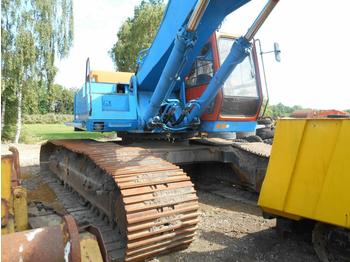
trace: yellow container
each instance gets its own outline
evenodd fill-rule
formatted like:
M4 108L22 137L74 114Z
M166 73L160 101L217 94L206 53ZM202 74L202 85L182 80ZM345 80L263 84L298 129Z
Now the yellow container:
M263 183L258 203L265 212L297 220L305 218L327 223L343 227L350 228L350 119L284 119L278 121L266 176Z

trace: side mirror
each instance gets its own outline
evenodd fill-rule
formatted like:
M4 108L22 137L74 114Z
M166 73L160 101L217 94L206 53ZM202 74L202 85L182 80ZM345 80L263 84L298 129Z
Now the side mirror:
M281 51L279 47L279 45L276 41L274 44L274 49L275 59L277 62L281 62L281 60L280 55Z

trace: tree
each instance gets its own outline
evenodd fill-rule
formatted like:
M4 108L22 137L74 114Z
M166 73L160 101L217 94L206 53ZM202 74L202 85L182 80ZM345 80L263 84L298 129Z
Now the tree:
M72 44L73 38L73 9L72 0L38 0L34 1L18 0L3 0L1 3L1 26L2 36L1 43L2 91L1 97L2 99L2 129L6 139L13 138L13 126L16 122L16 131L14 137L14 142L17 143L19 139L21 128L21 118L23 107L23 101L35 101L28 96L36 97L34 91L43 87L50 93L56 71L54 64L55 58L62 58L66 56ZM14 107L16 108L16 113L12 112ZM34 106L26 110L33 110Z
M74 94L76 90L64 88L63 86L56 84L55 83L52 87L50 95L50 99L52 103L48 109L48 112L58 113L65 114L72 114L73 112Z
M286 106L281 103L276 104L278 105L268 105L265 115L268 116L275 118L284 117L288 116L294 111L303 109L302 107L298 105L294 105L293 107Z
M74 96L74 95L77 90L73 89L69 89L63 88L62 91L62 101L61 99L62 106L61 113L66 114L73 114Z
M111 50L109 52L116 66L117 70L130 72L136 70L136 60L140 51L149 47L154 39L162 18L164 10L164 5L162 0L149 0L147 1L143 0L134 10L134 15L131 19L130 16L122 25L117 34L118 39Z

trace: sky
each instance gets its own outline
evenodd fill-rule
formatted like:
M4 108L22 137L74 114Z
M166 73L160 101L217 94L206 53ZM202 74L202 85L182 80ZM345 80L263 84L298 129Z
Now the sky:
M350 36L349 31L350 17L348 13L350 3L346 0L337 0L332 6L331 1L321 0L281 0L256 36L262 43L263 51L273 51L273 43L278 41L281 51L281 63L275 62L273 54L266 54L264 58L270 99L270 104L276 104L280 102L286 105L300 105L304 107L319 109L350 109L350 72L349 68L350 56ZM123 21L128 17L133 15L134 6L138 4L141 0L74 0L74 23L75 37L73 46L68 57L55 63L59 70L55 82L66 87L80 87L84 81L85 65L86 58L90 56L91 68L97 70L115 70L112 60L108 53L117 39L117 32ZM253 0L227 17L219 30L236 34L244 34L266 2L265 0Z

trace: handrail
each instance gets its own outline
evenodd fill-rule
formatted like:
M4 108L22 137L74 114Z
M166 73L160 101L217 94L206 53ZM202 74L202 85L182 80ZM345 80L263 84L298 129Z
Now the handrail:
M90 71L91 73L90 66L90 61L89 56L86 61L85 78L85 94L87 95L88 92L87 88L87 84L89 84L89 103L88 101L89 107L89 116L91 116L92 112L92 99L91 84Z

